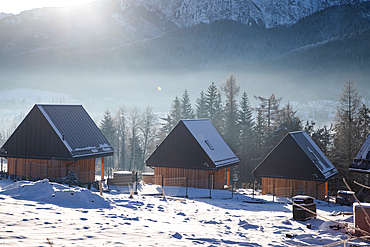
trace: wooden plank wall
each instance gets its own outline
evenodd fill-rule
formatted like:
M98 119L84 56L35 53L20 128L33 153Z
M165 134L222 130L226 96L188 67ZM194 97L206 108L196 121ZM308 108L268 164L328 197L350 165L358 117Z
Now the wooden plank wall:
M77 177L84 183L89 181L93 182L95 179L95 159L80 160L72 164L72 161L48 160L30 159L8 158L8 170L9 174L13 174L19 176L25 176L28 180L31 174L32 178L64 178L67 174L67 165L71 164L68 168L68 171L72 170L76 172ZM17 165L15 168L15 161L17 161Z
M209 188L209 174L213 173L213 171L205 170L185 169L179 168L175 168L155 167L154 170L155 179L154 184L161 184L161 177L163 173L164 180L168 182L173 181L173 184L163 184L170 186L185 186L185 184L180 182L176 183L175 180L176 178L181 179L188 177L188 187L201 188ZM225 179L225 171L226 170L222 169L214 174L213 185L213 189L224 189Z
M270 178L262 177L262 195L268 194L272 194L275 186L275 196L289 197L294 196L303 192L303 194L315 197L315 198L320 200L324 200L327 193L327 181L325 184L321 181L296 180L293 179ZM316 193L316 189L319 191Z

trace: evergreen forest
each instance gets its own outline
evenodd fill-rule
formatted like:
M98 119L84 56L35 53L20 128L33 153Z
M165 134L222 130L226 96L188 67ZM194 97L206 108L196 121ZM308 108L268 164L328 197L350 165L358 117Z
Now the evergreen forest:
M316 126L314 121L300 119L289 102L284 105L281 104L282 98L272 93L268 96L253 95L259 104L255 107L251 106L249 94L241 89L232 73L219 87L212 82L205 91L200 91L194 106L191 101L187 90L185 89L181 97L175 96L165 117L160 117L156 115L153 108L149 106L144 110L137 108L126 109L123 105L114 112L106 110L99 126L102 132L115 150L114 156L107 159L105 167L110 174L116 170L139 171L143 172L151 170L145 166L145 161L158 145L181 119L195 119L208 118L240 160L240 164L232 169L233 176L236 180L236 186L244 186L255 182L256 178L252 176L252 171L264 158L284 137L288 132L304 130L313 140L338 170L339 174L329 182L330 189L336 190L343 185L341 181L344 177L354 187L353 180L368 185L368 176L356 173L351 173L347 170L370 132L370 111L360 94L356 90L354 81L348 80L344 83L341 93L338 97L339 103L337 109L335 121L329 125Z

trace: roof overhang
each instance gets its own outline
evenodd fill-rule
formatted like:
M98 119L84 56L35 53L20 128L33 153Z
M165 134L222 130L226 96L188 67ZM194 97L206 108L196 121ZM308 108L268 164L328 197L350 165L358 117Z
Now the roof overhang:
M351 165L350 164L349 170L355 172L366 173L370 173L370 160L358 158L355 158Z
M68 161L72 161L88 159L99 158L109 156L113 156L113 152L105 152L107 153L103 153L84 155L79 155L71 157L48 157L30 156L10 155L4 154L0 154L0 157L7 158L30 159L38 160L36 159L43 160L55 160Z

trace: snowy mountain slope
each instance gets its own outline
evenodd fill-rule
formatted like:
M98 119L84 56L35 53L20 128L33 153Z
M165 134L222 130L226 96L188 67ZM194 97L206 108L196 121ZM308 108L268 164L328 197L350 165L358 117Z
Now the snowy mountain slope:
M0 19L0 37L2 41L0 48L0 56L47 49L65 49L67 53L70 47L75 47L79 50L79 46L90 47L95 50L118 46L149 38L158 37L175 29L192 27L202 23L208 24L220 21L231 20L247 26L256 26L267 29L280 26L291 26L303 18L311 16L316 13L334 6L357 5L368 0L306 0L302 1L288 0L279 1L271 0L258 1L222 0L211 1L205 0L190 1L186 0L177 1L157 0L152 1L136 0L101 0L88 5L71 8L45 8L26 11Z
M157 0L150 1L142 0L120 0L122 10L132 7L144 6L149 11L158 13L174 23L179 27L189 27L197 25L201 23L211 23L215 21L226 20L230 20L237 21L243 24L248 25L256 24L264 28L270 28L283 25L283 26L296 24L298 20L333 6L338 6L350 4L357 4L368 0L361 0L357 1L349 0L304 0L300 1L294 0L265 0L261 1L249 0L245 1L241 0L183 0L179 1Z
M130 95L138 95L147 78L138 83L137 74L146 75L153 73L168 75L169 71L179 72L187 74L195 72L221 72L227 74L240 71L246 74L258 74L263 76L254 76L257 82L264 81L275 82L275 78L280 78L294 86L309 85L314 78L316 85L341 83L351 76L359 84L359 88L364 88L370 77L367 69L370 65L368 34L370 30L370 2L342 0L334 1L327 0L281 1L193 0L164 1L158 0L149 1L139 0L122 1L116 0L101 0L88 5L71 8L46 8L27 11L0 19L0 69L2 73L0 83L10 89L19 87L40 88L51 91L76 92L98 92L103 80L107 88L115 93L130 88ZM172 86L172 82L166 78L160 78L163 88ZM136 82L128 84L131 79Z

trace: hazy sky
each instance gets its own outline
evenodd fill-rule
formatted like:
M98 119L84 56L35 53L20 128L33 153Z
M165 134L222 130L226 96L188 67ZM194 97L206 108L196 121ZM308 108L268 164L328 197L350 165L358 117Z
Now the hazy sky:
M0 0L0 12L17 14L21 12L21 11L28 10L36 8L49 7L73 7L77 5L80 5L90 3L95 1L97 0Z

